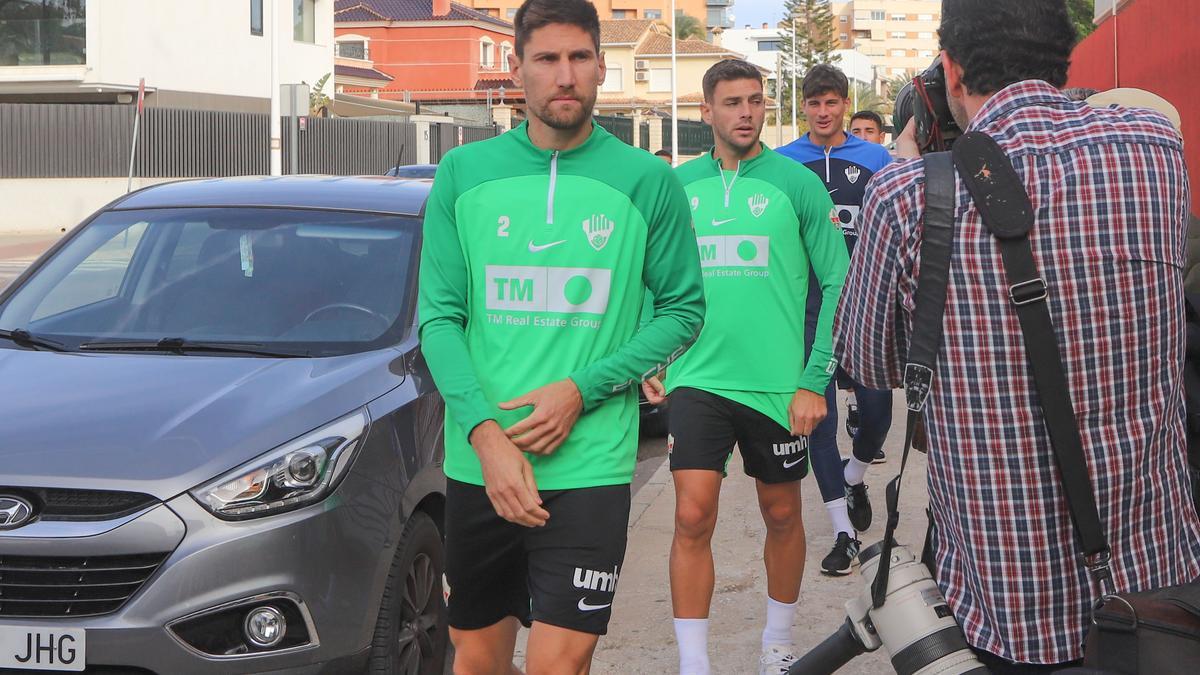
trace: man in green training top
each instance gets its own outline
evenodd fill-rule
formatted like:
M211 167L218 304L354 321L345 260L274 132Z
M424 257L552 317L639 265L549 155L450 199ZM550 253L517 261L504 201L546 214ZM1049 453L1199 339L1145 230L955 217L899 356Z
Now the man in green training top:
M670 389L670 463L676 491L675 532L671 550L670 580L682 675L708 674L707 638L708 617L715 579L710 540L716 523L721 482L735 443L740 448L746 473L755 479L760 510L768 530L764 550L768 596L759 673L785 673L794 659L791 632L805 558L805 537L801 515L800 480L807 472L807 436L826 414L825 391L836 365L832 355L832 321L849 261L841 232L831 220L833 204L819 179L805 168L765 147L759 140L765 112L762 78L756 67L739 59L716 63L704 76L702 113L715 134L714 150L676 169L690 201L703 272L707 311L704 328L692 348L670 367L666 381ZM811 268L824 296L811 357L805 362L805 309ZM657 380L643 386L652 404L659 401Z
M529 121L500 137L456 148L441 161L426 209L420 279L420 334L424 355L446 403L445 443L447 584L456 673L510 673L518 621L532 626L527 649L528 673L586 673L599 635L605 634L625 549L631 481L637 457L637 383L671 362L698 333L704 316L703 289L686 196L670 168L648 153L627 145L594 124L590 115L605 72L596 11L587 0L528 0L515 15L515 56L509 56L513 79L525 91ZM639 314L647 288L654 295L654 317L638 330Z

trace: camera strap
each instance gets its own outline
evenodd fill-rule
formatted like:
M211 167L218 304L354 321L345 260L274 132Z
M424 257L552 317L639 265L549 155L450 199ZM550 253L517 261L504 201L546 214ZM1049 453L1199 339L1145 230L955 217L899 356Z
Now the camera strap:
M1112 592L1109 550L1099 517L1061 355L1048 307L1048 287L1038 270L1028 235L1034 224L1034 212L1024 185L1001 147L987 134L972 132L958 138L952 150L954 161L988 229L997 240L1009 286L1008 297L1019 320L1028 361L1069 509L1083 551L1082 560L1102 593Z
M900 473L888 484L886 494L888 518L879 558L880 562L872 589L872 603L875 608L882 606L887 594L892 549L895 544L894 535L899 523L898 500L901 483L915 433L931 388L936 360L942 342L943 322L955 224L954 219L955 184L954 166L949 151L924 155L926 205L923 217L923 231L920 246L920 266L904 380L904 387L908 412Z

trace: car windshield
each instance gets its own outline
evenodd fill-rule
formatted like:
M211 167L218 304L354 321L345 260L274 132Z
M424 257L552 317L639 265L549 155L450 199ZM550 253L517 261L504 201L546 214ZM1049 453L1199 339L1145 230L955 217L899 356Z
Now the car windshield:
M17 331L70 348L119 349L121 342L170 342L178 353L191 353L179 344L253 345L265 354L329 356L381 348L397 342L411 321L419 223L413 218L349 212L266 208L190 208L105 212L89 223L14 290L0 307L0 332ZM0 348L14 347L12 342L0 341Z

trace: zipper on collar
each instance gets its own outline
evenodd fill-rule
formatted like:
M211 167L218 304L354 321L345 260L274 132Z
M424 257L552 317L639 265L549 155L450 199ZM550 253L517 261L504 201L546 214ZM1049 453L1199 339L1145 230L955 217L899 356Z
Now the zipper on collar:
M827 185L831 180L830 156L831 150L831 146L824 146L825 164L825 174L826 172L825 181Z
M556 188L557 176L557 166L559 151L556 150L551 153L549 186L547 198L546 224L550 225L554 224L554 200Z
M741 161L739 160L735 168L735 172L733 178L727 184L725 180L725 173L719 159L717 161L719 174L721 178L725 190L724 197L724 207L728 208L730 204L731 191L740 173L740 169Z

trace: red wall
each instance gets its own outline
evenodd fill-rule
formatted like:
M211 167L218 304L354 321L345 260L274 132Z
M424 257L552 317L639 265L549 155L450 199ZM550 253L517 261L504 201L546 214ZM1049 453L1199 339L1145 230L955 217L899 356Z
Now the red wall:
M395 78L383 91L425 90L471 90L479 78L479 39L485 35L491 38L495 44L494 58L499 66L499 46L503 41L516 42L512 36L471 26L452 26L427 27L409 26L390 28L379 27L365 28L336 28L336 35L355 34L369 38L370 57L376 69ZM414 99L438 99L438 95L413 95ZM497 71L489 69L481 72L492 73Z
M1120 11L1115 20L1108 18L1074 50L1068 86L1105 90L1116 86L1141 88L1159 95L1171 102L1180 112L1192 193L1192 213L1200 213L1200 2L1193 0L1133 0ZM1117 29L1117 56L1116 73L1120 79L1114 79L1113 23Z

